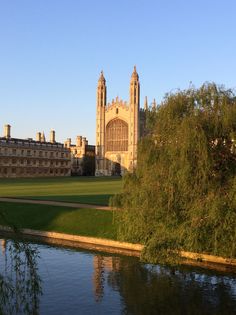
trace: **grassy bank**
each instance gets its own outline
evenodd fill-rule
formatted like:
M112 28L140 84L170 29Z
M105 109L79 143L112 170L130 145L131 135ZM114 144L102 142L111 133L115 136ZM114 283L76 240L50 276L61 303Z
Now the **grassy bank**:
M0 225L15 226L18 228L27 228L36 230L56 232L86 236L111 239L116 240L116 227L113 223L113 214L111 211L107 211L90 209L75 209L63 207L33 204L21 204L0 202Z
M121 188L121 178L103 177L64 177L62 178L40 178L18 179L0 179L0 197L12 197L45 200L51 200L73 202L87 203L91 204L108 205L110 196L120 192Z

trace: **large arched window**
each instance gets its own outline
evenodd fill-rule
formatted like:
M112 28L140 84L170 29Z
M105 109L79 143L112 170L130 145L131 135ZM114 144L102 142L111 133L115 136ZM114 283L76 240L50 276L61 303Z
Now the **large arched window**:
M128 151L128 124L122 120L120 119L115 119L111 121L110 121L106 127L106 151Z

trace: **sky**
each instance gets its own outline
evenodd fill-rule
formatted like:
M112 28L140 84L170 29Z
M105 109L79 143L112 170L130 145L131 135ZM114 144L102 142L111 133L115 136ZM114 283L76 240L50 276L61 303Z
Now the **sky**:
M95 144L96 105L96 86L101 71L103 69L107 84L108 102L117 96L128 101L129 95L129 84L134 65L136 65L141 87L141 107L146 95L150 104L155 97L159 104L167 92L188 88L191 82L197 87L207 81L223 84L228 88L236 88L236 0L54 0L0 0L0 136L3 136L3 124L10 124L12 128L12 137L21 138L35 138L38 131L44 132L48 140L50 130L55 128L57 141L63 142L70 137L73 144L77 135L86 136L90 144Z

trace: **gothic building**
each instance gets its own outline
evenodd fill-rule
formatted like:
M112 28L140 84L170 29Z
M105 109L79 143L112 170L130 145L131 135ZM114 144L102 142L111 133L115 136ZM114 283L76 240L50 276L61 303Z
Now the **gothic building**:
M96 175L114 175L123 174L126 170L131 171L135 168L137 161L137 144L144 131L145 117L145 110L140 109L140 86L139 77L135 66L134 68L130 83L130 96L129 103L122 101L118 97L110 103L107 104L107 92L106 81L102 71L98 81L97 92L96 134ZM145 109L147 109L147 100L145 104Z

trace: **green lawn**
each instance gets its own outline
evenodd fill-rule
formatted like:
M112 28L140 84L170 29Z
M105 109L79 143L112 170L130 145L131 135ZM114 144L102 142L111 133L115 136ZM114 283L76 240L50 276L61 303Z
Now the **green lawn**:
M90 209L75 209L63 207L43 205L33 204L21 204L0 202L0 225L15 226L18 228L28 228L36 230L59 232L63 233L111 239L116 240L117 234L116 226L113 222L113 214L111 211L107 211Z
M87 203L92 204L107 205L109 202L109 198L116 193L119 193L121 189L121 178L103 177L64 177L60 178L40 178L18 179L0 179L0 197L13 197L35 199L63 201Z

